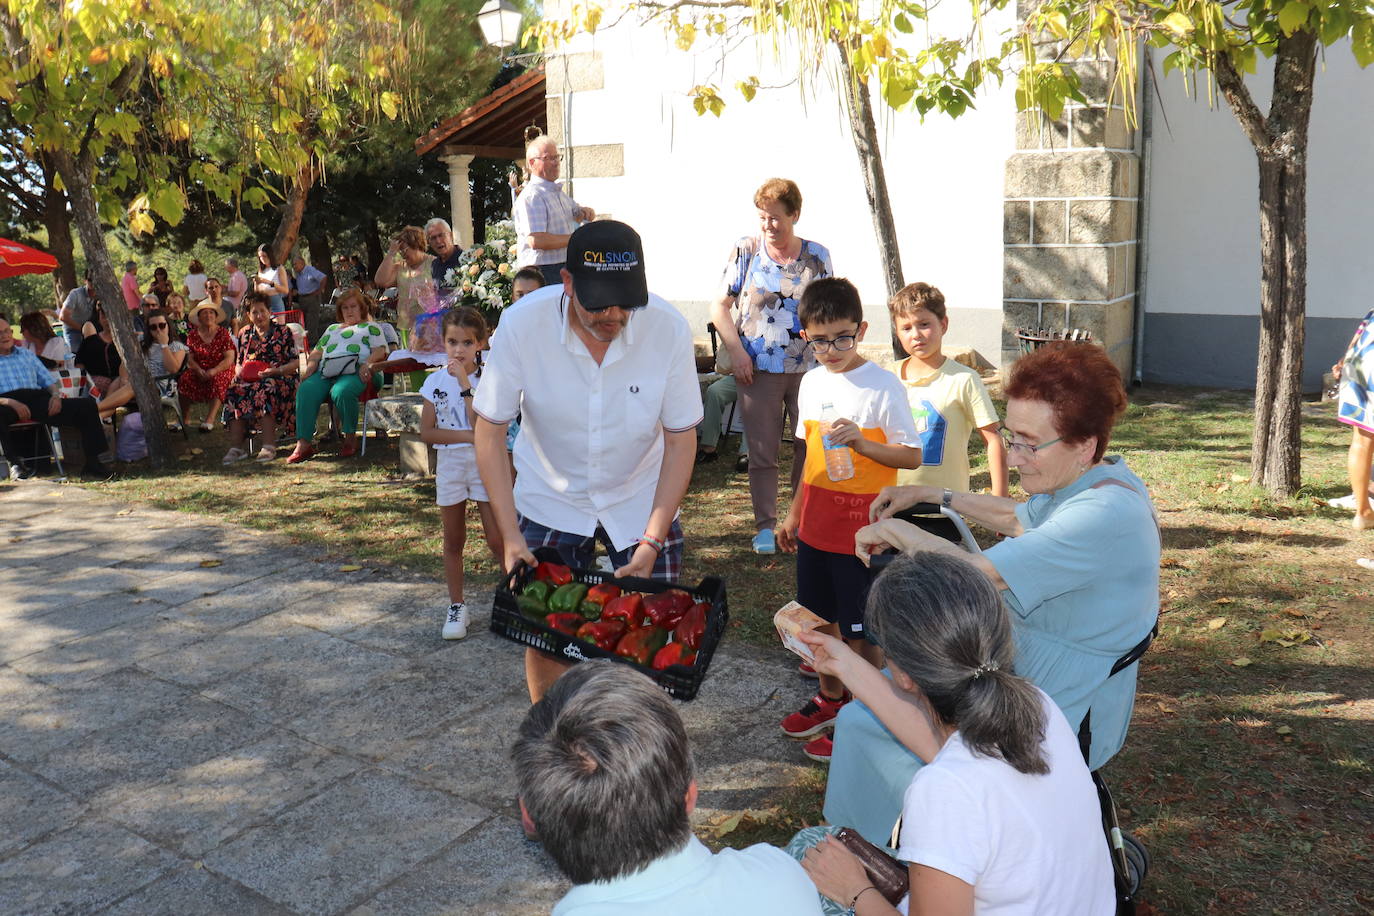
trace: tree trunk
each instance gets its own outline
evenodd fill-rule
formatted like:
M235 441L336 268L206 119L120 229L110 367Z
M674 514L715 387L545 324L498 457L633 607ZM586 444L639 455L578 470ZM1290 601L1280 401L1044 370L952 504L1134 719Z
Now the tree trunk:
M1257 153L1259 176L1261 268L1259 352L1257 362L1254 439L1252 449L1252 480L1278 496L1292 496L1301 484L1301 407L1307 271L1306 198L1308 137L1315 76L1317 41L1313 33L1298 31L1279 39L1275 61L1271 106L1267 117L1258 110L1239 72L1226 55L1218 55L1215 71L1220 89Z
M49 252L58 260L58 266L53 275L54 294L57 308L61 307L68 293L79 284L75 268L74 249L66 195L55 186L56 170L47 156L42 156L42 164L45 182L43 204L43 223L47 231Z
M288 188L285 200L281 208L281 214L277 230L270 247L270 252L274 263L281 265L289 263L291 254L297 242L302 218L304 214L308 195L316 179L316 172L312 163L308 163L299 170Z
M1275 155L1260 154L1261 319L1256 388L1254 442L1252 448L1252 480L1276 495L1290 496L1300 485L1301 380L1305 330L1305 291L1306 255L1305 204L1305 149L1296 152L1298 161Z
M842 79L846 87L845 106L861 168L867 200L873 222L880 260L882 264L889 300L905 285L896 231L868 86L853 71L848 50L842 43L836 42L843 65ZM894 355L899 360L907 355L894 331L890 334Z
M94 164L88 157L77 158L64 151L51 153L70 198L73 218L101 301L105 306L105 314L112 327L115 345L135 391L138 408L145 418L156 418L144 424L146 440L151 463L154 468L164 468L170 457L160 395L146 364L135 332L133 319L125 304L106 243L93 190ZM89 464L96 456L85 456Z
M375 276L376 272L382 261L384 254L379 227L375 219L370 218L362 225L362 231L364 242L365 257L369 276Z

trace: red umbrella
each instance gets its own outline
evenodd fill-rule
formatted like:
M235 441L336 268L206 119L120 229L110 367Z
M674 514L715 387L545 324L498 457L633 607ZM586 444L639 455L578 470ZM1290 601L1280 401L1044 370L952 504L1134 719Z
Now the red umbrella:
M13 241L0 238L0 278L32 273L39 274L53 272L57 267L57 260L52 255Z

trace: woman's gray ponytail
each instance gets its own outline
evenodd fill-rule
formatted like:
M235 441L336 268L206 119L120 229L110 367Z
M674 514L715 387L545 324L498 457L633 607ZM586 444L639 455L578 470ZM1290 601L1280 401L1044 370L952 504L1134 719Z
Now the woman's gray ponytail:
M1033 685L1013 672L1014 648L1009 620L997 590L986 576L963 559L943 553L922 552L895 560L873 584L866 609L866 625L891 662L920 686L942 722L958 728L966 744L979 754L1001 758L1017 770L1029 774L1046 774L1049 769L1040 751L1046 725L1040 699Z

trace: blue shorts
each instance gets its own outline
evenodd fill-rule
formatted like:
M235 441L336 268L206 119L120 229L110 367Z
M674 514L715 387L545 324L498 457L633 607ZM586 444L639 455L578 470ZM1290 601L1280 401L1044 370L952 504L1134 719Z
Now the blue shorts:
M811 611L829 622L838 624L841 636L851 639L866 639L863 621L872 573L854 554L841 554L817 549L797 539L797 601Z
M618 568L626 564L638 545L633 545L621 551L616 551L603 528L598 526L593 536L586 536L564 532L549 528L521 515L518 523L530 550L543 546L553 547L562 557L565 564L573 567L587 569L593 568L596 545L598 541L607 549L613 567ZM676 582L681 573L684 538L679 519L675 519L670 527L664 551L656 558L651 578Z

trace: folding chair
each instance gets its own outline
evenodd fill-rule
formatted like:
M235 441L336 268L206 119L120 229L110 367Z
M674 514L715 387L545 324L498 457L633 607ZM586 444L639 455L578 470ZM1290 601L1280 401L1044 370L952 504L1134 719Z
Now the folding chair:
M31 420L12 423L9 428L11 432L27 430L34 430L34 454L29 456L19 456L14 459L20 466L29 467L50 459L55 463L58 473L58 480L66 480L66 474L62 463L63 453L59 428L38 420ZM38 453L38 442L46 442L47 450L43 453ZM41 436L37 431L41 428L47 431L47 436Z

